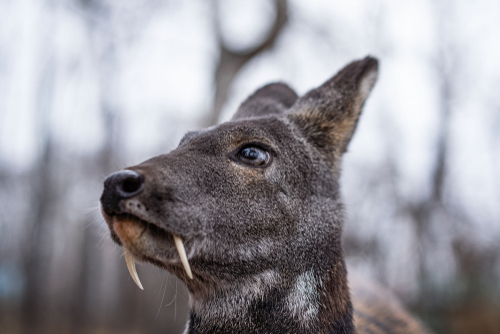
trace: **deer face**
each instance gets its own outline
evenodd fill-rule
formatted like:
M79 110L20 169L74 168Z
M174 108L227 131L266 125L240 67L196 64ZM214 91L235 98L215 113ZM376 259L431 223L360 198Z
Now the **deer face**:
M139 260L155 263L173 271L182 278L184 274L174 242L173 235L181 236L195 276L199 275L222 279L234 279L234 275L241 276L272 268L282 261L283 249L291 248L300 237L299 233L307 228L305 216L309 215L310 197L316 195L317 187L310 187L319 180L311 156L305 142L295 135L293 125L284 118L269 116L251 120L236 120L211 129L186 135L177 149L168 154L156 157L108 178L102 200L104 213L114 238ZM333 179L320 181L333 192ZM235 268L226 271L221 268Z
M334 257L341 257L340 242L342 211L338 193L337 176L341 155L345 150L355 127L362 106L375 80L377 64L372 57L350 65L322 86L310 92L300 99L284 84L269 85L259 90L241 106L232 121L201 131L188 133L175 150L108 176L101 199L102 211L114 240L125 248L136 260L149 262L169 270L185 281L192 294L204 293L223 283L270 271L288 275L298 274L310 268L320 270ZM185 270L178 252L180 239L193 274Z

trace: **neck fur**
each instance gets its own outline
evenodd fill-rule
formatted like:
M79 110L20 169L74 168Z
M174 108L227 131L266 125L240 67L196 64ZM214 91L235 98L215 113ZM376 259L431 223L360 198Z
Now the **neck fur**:
M327 271L322 273L310 268L288 278L290 274L280 274L272 269L231 284L224 284L224 289L214 291L204 298L199 298L192 294L189 324L186 333L248 333L252 332L267 333L335 333L349 334L355 333L352 318L352 310L344 262L340 260Z

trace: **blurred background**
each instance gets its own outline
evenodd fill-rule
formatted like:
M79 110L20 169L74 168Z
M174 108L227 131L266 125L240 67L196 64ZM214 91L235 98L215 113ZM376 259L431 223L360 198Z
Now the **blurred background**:
M181 333L186 320L188 295L183 285L170 275L147 264L137 268L146 291L138 290L127 272L121 248L113 244L97 208L104 178L109 173L174 149L185 132L228 120L241 101L260 86L272 81L287 81L300 95L322 83L348 62L371 54L381 59L380 75L343 162L342 187L348 213L344 241L350 272L377 280L392 289L412 311L418 314L436 333L500 333L500 2L496 0L423 0L413 1L377 0L322 1L301 0L0 0L0 333Z

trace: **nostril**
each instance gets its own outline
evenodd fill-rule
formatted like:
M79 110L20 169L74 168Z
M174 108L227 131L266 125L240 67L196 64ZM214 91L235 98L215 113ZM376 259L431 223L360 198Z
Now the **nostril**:
M129 177L123 181L121 186L122 190L126 193L133 193L137 192L140 188L142 184L142 177L138 176L138 177L135 176Z
M116 195L124 199L129 198L137 194L142 190L142 186L144 182L144 177L140 174L134 171L130 170L122 170L124 171L117 172L113 182L116 193Z
M110 214L120 212L120 208L119 204L121 200L127 199L137 195L143 190L144 178L141 174L132 170L122 170L109 175L104 182L104 190L101 199L102 207L105 213Z

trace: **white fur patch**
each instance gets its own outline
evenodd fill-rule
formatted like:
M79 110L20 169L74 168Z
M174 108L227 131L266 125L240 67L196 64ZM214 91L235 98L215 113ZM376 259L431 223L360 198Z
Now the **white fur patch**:
M295 284L291 292L288 297L288 306L293 315L302 323L306 323L316 318L319 310L318 295L318 283L314 275L313 269L301 274L297 279Z

